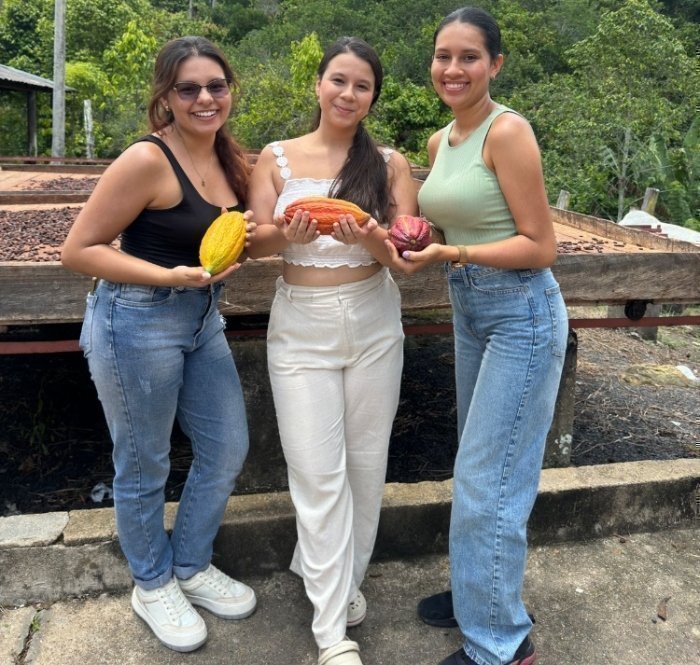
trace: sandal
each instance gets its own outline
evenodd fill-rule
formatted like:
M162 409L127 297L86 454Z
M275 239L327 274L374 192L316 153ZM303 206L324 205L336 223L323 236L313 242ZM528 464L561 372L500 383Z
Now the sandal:
M346 639L331 647L323 651L318 660L318 665L363 665L359 655L359 646L356 642Z

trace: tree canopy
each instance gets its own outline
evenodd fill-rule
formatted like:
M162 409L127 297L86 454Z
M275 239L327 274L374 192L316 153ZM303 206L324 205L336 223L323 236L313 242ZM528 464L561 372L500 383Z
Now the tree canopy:
M555 200L560 189L569 190L573 209L617 220L631 206L639 204L648 185L661 189L657 214L672 223L700 226L700 194L698 154L700 77L698 62L700 8L694 0L485 0L479 4L496 16L502 31L505 64L491 91L494 98L528 117L541 144L550 199ZM228 55L243 87L231 128L247 148L260 148L270 141L306 132L316 103L312 87L323 48L344 33L363 37L377 49L385 69L385 87L367 125L376 139L403 151L415 164L426 164L426 138L449 120L449 114L432 89L429 78L433 33L440 19L455 8L453 0L209 0L66 0L66 83L77 91L68 95L66 150L73 155L85 154L86 139L81 115L84 98L92 101L95 150L100 157L115 156L145 129L145 111L154 56L167 39L186 34L201 34L215 41ZM53 0L4 0L0 4L0 62L48 78L53 78ZM26 148L22 131L24 104L21 94L0 91L0 154L22 154ZM47 95L39 95L40 152L49 154L51 142L51 105Z

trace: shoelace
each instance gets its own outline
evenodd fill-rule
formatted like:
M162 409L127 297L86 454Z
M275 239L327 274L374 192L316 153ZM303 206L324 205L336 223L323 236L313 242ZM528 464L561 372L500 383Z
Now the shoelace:
M165 608L168 615L171 619L180 619L189 609L189 605L184 595L174 579L162 587L157 589L157 594L159 599Z
M223 572L212 566L204 575L204 580L219 593L223 595L229 594L227 595L235 596L236 582L228 577Z

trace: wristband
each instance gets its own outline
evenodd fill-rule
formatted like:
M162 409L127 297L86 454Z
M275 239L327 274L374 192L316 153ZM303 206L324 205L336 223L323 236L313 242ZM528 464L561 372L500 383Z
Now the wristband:
M462 266L468 264L468 251L467 246L463 245L457 245L456 247L459 253L458 260L452 262L454 266Z

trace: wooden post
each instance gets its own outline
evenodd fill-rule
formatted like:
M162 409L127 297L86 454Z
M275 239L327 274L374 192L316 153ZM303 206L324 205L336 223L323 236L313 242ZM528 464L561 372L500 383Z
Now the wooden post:
M28 156L38 156L37 128L37 115L36 92L34 89L27 92L27 108L28 130Z
M86 141L86 157L91 160L94 156L94 146L93 123L91 100L87 99L84 102L84 125Z
M53 77L52 140L52 157L63 157L65 153L65 0L55 0L54 49Z
M641 209L649 214L653 214L658 200L659 189L649 187L646 189Z
M567 210L569 205L570 197L570 193L565 190L560 190L557 201L555 207L560 209Z

